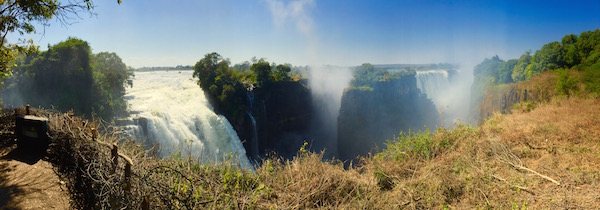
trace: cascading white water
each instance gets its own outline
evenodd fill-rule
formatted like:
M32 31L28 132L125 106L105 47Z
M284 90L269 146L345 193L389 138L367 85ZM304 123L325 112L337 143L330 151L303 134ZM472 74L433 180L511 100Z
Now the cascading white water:
M437 105L435 106L441 106L440 102L441 94L449 87L448 72L444 70L430 70L426 71L417 71L416 74L417 86L421 91L423 93Z
M192 77L192 71L156 71L152 72L137 72L133 81L133 87L128 89L125 98L128 102L131 121L138 124L126 126L131 137L138 140L145 140L151 143L158 143L161 149L161 155L165 156L169 155L174 151L180 150L184 156L189 150L194 157L198 157L205 161L220 161L233 155L234 158L239 160L240 166L247 168L251 168L246 152L239 138L226 118L214 113L213 109L205 97L203 92Z

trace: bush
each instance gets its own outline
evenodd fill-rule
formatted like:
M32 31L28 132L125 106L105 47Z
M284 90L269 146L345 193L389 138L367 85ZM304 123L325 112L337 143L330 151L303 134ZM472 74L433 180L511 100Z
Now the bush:
M569 96L572 94L576 93L578 90L578 79L575 75L571 75L567 69L560 69L555 72L558 74L558 79L556 83L555 90L558 95L565 95Z
M582 77L582 80L585 86L586 91L590 92L591 93L600 94L600 63L596 63L598 64L593 65L585 70Z

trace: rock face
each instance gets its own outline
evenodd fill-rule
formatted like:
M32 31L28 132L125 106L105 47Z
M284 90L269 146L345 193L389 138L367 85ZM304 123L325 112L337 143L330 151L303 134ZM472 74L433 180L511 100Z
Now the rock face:
M309 138L307 135L311 120L312 106L312 100L310 91L306 85L306 81L287 81L273 83L267 88L258 88L249 93L248 98L250 113L244 116L244 118L239 120L235 128L251 158L254 159L261 157L270 152L275 151L279 156L286 157L292 157L300 147L304 141Z
M355 158L359 155L365 155L377 147L381 148L385 146L384 143L386 139L391 139L402 131L410 131L422 130L426 127L433 128L440 122L438 113L434 104L417 87L416 79L414 73L397 78L372 83L370 88L350 88L346 89L343 95L338 122L338 155L341 160L351 160Z

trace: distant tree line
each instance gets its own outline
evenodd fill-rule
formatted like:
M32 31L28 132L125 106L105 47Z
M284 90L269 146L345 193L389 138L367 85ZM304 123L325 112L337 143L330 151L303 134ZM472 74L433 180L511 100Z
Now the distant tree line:
M171 70L192 70L193 68L193 66L189 65L178 65L174 67L173 66L157 67L143 67L135 69L135 70L140 71L154 71Z
M2 96L6 104L16 106L27 104L49 108L55 108L61 111L73 110L77 114L82 114L89 117L94 114L108 120L117 115L122 114L126 111L127 105L123 98L125 91L125 85L129 77L133 75L133 69L126 66L118 55L114 53L103 52L96 54L92 54L89 44L85 41L75 38L70 38L65 41L49 47L47 51L39 52L34 52L28 55L22 54L16 57L14 62L13 73L6 81Z
M366 63L354 68L353 71L353 78L351 81L351 88L369 88L375 82L382 81L386 81L400 78L407 75L415 75L416 71L412 68L408 67L407 66L405 71L390 71L386 68L380 67L382 66L377 67L369 63Z

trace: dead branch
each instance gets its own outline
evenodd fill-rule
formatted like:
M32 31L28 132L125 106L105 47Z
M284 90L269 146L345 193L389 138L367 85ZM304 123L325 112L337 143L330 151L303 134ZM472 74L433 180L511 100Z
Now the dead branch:
M531 190L529 188L523 187L516 185L511 184L506 180L501 177L496 175L492 175L492 177L498 180L503 182L509 186L509 187L513 188L517 188L524 191L529 193L535 196L535 193ZM486 198L487 200L487 197Z

